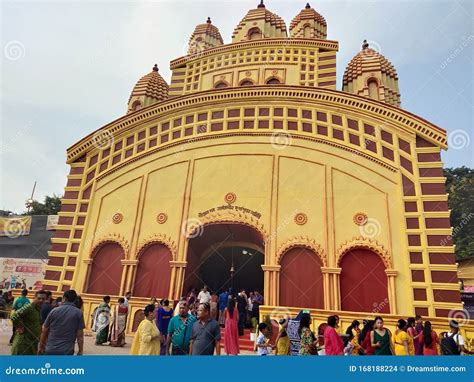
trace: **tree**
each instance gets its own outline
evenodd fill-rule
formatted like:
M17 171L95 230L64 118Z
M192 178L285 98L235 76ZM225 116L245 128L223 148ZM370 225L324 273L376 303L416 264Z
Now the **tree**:
M25 212L24 215L56 215L60 211L61 205L61 197L54 194L51 196L46 196L43 203L34 200L32 204L29 212Z
M447 179L446 184L446 189L449 194L448 203L451 210L451 224L453 228L453 241L456 246L456 259L460 259L470 257L474 257L474 170L464 166L457 168L447 168L443 171Z

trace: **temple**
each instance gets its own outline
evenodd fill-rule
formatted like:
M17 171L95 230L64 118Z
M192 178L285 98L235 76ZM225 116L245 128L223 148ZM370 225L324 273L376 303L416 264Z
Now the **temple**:
M396 68L390 61L364 42L360 50L347 46L356 53L345 69L342 86L338 88L336 78L336 59L339 43L329 39L326 19L308 4L288 24L261 2L238 23L227 45L211 19L197 26L190 37L188 55L171 60L172 75L168 85L156 65L135 84L122 116L80 140L67 150L67 162L70 167L57 229L53 238L44 284L46 289L59 293L73 287L82 294L87 318L104 295L119 296L132 291L130 325L151 296L177 301L191 289L207 285L215 292L229 287L263 290L264 300L260 315L293 314L303 307L312 311L316 325L330 312L338 312L343 322L380 313L392 320L417 314L430 318L436 326L446 325L446 318L462 308L440 150L447 149L446 131L402 108Z

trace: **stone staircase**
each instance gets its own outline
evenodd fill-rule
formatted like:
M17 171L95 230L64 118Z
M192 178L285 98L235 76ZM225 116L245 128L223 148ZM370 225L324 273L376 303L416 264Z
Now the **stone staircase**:
M244 329L244 334L243 336L239 336L239 345L240 351L244 351L253 352L254 350L254 342L250 340L250 329ZM223 352L224 343L225 329L221 327L221 346Z

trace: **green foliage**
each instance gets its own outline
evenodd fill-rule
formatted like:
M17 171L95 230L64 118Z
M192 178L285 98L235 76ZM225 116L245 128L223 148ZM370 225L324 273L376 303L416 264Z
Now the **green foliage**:
M470 257L474 257L474 170L464 166L457 168L447 168L443 171L447 179L446 184L446 189L449 194L448 203L451 210L451 224L453 228L453 241L456 246L456 258L459 259Z
M33 201L32 205L29 212L24 213L24 215L56 215L60 211L61 205L61 197L53 194L53 196L46 196L43 203L37 201Z

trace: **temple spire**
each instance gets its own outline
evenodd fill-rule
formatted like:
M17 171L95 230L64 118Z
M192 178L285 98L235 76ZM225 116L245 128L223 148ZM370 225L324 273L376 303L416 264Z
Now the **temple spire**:
M258 4L258 8L265 8L264 1L265 0L261 0L259 6Z
M364 50L368 48L369 46L369 42L368 44L367 40L364 40L362 46L362 50Z
M159 70L157 64L155 64L152 70L155 72L159 72L157 71Z

